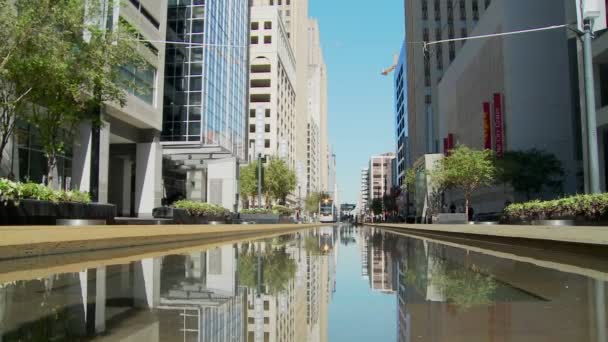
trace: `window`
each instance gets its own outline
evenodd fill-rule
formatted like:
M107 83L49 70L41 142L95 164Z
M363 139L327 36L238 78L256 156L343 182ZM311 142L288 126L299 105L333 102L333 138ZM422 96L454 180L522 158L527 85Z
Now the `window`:
M430 77L430 62L428 58L425 58L424 72L425 78L425 85L426 87L430 87L431 86Z
M266 109L265 112L265 117L269 118L271 116L271 112L270 109Z
M491 3L491 0L485 0L485 9L487 9Z
M449 54L450 62L452 62L455 58L455 42L450 42L449 45Z
M264 36L264 44L271 44L272 42L272 36Z
M249 127L249 131L250 133L254 133L256 132L255 128L257 127L253 124L250 124Z
M264 145L265 143L265 148L270 148L270 141L269 139L265 139ZM266 305L265 306L266 308Z
M265 131L266 133L270 133L271 130L270 125L271 124L265 124Z
M479 20L479 11L478 0L473 0L472 4L473 18L475 20Z
M435 21L440 21L441 19L440 3L439 0L435 0L434 7L435 17Z
M272 29L272 22L268 21L264 22L264 30L265 28L267 30Z
M423 40L424 42L428 42L429 40L429 32L428 28L424 28L423 31Z
M251 118L255 118L256 116L256 110L254 109L250 109L250 116Z
M437 68L440 70L444 69L443 68L443 60L442 45L438 45L436 51L436 56Z
M124 87L127 92L137 97L147 103L153 105L154 103L156 75L157 70L151 64L147 64L143 67L123 66L120 69L120 73L124 83Z
M462 20L466 20L467 17L466 12L466 7L465 0L460 0L459 6L460 10L460 19Z
M422 19L424 20L428 20L428 7L427 0L421 0L422 2Z
M259 23L257 22L252 22L251 25L251 30L258 30L259 28Z
M251 44L258 44L258 38L259 40L258 36L251 36Z

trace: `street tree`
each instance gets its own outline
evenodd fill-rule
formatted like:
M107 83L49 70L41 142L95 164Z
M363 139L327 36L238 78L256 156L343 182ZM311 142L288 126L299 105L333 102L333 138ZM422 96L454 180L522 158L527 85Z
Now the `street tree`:
M286 197L295 190L297 181L295 172L289 168L287 164L284 160L277 158L272 158L266 166L264 176L264 183L270 200L277 200L282 204L286 204Z
M450 155L440 160L435 170L430 172L432 178L438 188L445 189L455 189L463 191L465 198L466 217L468 217L472 192L482 187L492 185L496 176L496 168L493 159L493 153L489 150L477 150L471 149L463 145L460 145L451 151Z
M251 205L255 205L256 200L258 192L258 161L253 161L244 167L240 169L240 192L242 196L244 201Z
M28 108L28 120L36 129L46 157L49 186L55 186L53 176L57 163L57 159L73 141L73 134L77 126L84 121L91 121L96 128L101 124L101 111L104 104L110 102L124 106L127 98L126 88L135 88L134 80L125 77L125 68L145 68L145 63L139 50L145 48L139 43L135 42L137 34L124 20L110 30L100 25L106 21L102 18L101 3L97 1L66 0L62 1L48 0L33 1L27 0L15 0L18 13L43 13L41 26L35 28L38 32L37 39L24 41L18 46L19 58L11 61L7 66L14 75L27 75L25 79L16 78L14 81L19 90L31 85L27 100L32 104Z
M323 192L313 192L309 194L308 195L305 200L305 208L307 212L311 214L318 213L319 213L319 207L321 202L325 200L330 198L330 194Z
M375 216L380 215L383 213L383 200L379 198L376 198L372 200L372 202L370 208Z
M538 195L546 189L554 193L560 192L563 184L563 178L565 174L561 161L553 154L535 149L523 151L510 151L505 153L503 159L497 160L498 179L504 183L510 184L516 192L525 195L527 200L531 200L534 195Z

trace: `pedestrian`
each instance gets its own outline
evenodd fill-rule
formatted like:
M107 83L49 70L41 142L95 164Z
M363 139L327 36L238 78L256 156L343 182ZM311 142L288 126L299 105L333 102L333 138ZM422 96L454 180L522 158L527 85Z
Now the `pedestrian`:
M450 206L450 213L456 213L456 205L452 202Z
M474 215L474 209L470 206L469 205L468 212L468 219L469 221L473 221Z

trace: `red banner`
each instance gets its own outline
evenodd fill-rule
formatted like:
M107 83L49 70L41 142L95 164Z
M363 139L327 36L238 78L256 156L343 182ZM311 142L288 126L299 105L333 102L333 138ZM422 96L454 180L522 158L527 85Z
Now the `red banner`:
M503 119L503 110L502 97L500 93L495 93L493 98L494 102L494 118L495 140L495 151L498 158L502 158L504 154L504 142Z
M488 102L484 102L483 105L483 117L484 139L484 148L487 149L492 149L492 139L491 126L490 107L490 103Z

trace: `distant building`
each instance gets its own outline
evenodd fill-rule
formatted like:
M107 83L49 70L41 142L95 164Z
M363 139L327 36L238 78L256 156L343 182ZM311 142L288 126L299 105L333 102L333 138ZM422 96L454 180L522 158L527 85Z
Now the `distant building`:
M369 206L369 168L365 168L361 170L360 187L360 196L359 201L360 215L364 215L367 213Z
M380 155L371 157L369 162L368 189L369 190L368 203L370 203L375 199L381 199L386 195L390 194L390 191L393 185L393 160L396 158L394 153L387 153Z
M408 90L407 83L406 43L404 42L398 59L398 63L395 72L394 84L395 98L395 122L396 148L396 170L394 170L394 179L393 184L401 186L404 178L406 169L411 167L412 161L410 160L408 122L409 118L408 115L407 94Z

